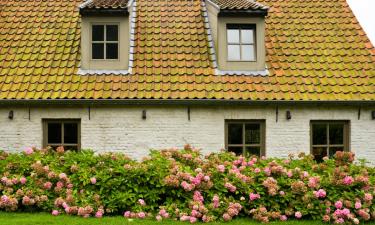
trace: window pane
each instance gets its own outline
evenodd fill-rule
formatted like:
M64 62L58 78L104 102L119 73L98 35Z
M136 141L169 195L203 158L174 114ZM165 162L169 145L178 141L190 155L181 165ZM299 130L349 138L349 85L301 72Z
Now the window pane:
M228 60L240 60L240 46L238 45L228 45Z
M78 143L78 124L76 123L64 123L64 143L74 144Z
M92 46L92 58L95 59L104 59L104 44L100 43L93 43Z
M316 145L327 144L327 129L326 124L313 124L312 128L313 138L313 145Z
M227 39L228 43L239 43L239 30L237 29L228 29L227 32Z
M64 150L70 150L74 151L78 150L78 146L74 145L76 146L64 146Z
M106 58L109 59L118 59L118 44L116 43L107 43L106 48Z
M241 46L242 56L242 60L253 61L255 60L255 55L254 46L252 45L243 45Z
M241 124L228 124L228 144L242 144L242 133L243 125Z
M47 140L49 144L54 143L62 143L61 136L61 123L48 123L48 135Z
M254 35L253 30L249 29L250 30L241 30L241 43L249 44L253 44L254 42Z
M243 147L228 147L228 151L233 152L237 155L242 155L243 153Z
M344 147L343 146L341 147L330 147L329 150L329 157L333 157L337 151L344 151Z
M104 41L104 25L93 25L92 28L92 41Z
M330 145L335 144L344 144L344 125L342 124L330 124L329 127L329 137Z
M260 128L260 124L246 124L245 127L245 143L248 144L260 144L260 134L261 136Z
M106 40L109 41L118 41L118 26L116 25L107 25L106 28Z
M325 147L314 147L313 150L312 154L314 155L315 160L319 162L323 161L323 157L327 156L327 148Z
M245 156L247 157L254 156L254 155L259 157L261 155L260 148L261 147L246 147L246 149Z

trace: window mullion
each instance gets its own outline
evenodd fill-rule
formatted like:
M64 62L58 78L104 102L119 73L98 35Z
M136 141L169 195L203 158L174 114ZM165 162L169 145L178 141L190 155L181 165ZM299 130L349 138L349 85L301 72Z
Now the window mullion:
M106 44L107 39L106 41L107 34L106 36L107 28L107 27L108 26L104 25L104 59L107 59L106 52L107 42Z
M245 125L243 122L242 127L242 155L245 155L246 153L246 151L245 147L246 149L245 144L245 135L246 137L245 132Z
M65 142L64 139L64 122L62 122L61 125L61 145L63 146Z
M330 137L329 130L329 123L327 123L326 130L327 135L326 139L327 137L326 143L327 141L327 155L328 157L330 152L330 148L329 135Z

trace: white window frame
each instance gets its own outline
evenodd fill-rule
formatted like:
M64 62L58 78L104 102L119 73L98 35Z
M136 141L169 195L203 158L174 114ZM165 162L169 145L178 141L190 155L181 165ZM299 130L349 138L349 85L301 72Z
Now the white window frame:
M230 62L256 62L257 57L256 40L256 25L254 24L228 24L226 25L226 29L227 57L227 61ZM238 45L239 47L240 54L240 58L239 60L235 60L229 59L229 53L228 51L229 45ZM253 51L254 56L254 60L245 60L243 59L242 46L253 46L254 52ZM242 43L241 36L242 38L241 31L242 30L252 30L253 32L253 43ZM238 30L239 32L239 42L237 43L228 41L228 30Z
M90 26L90 60L95 61L104 61L102 60L109 61L119 61L120 59L120 35L119 37L120 31L120 24L118 23L91 23ZM95 26L96 25L100 25L104 26L104 40L102 41L94 41L92 40L93 34L93 26ZM94 59L93 56L93 44L97 44L96 43L100 44L104 44L104 58L102 59ZM118 47L117 52L117 59L107 59L106 52L107 44L111 44L109 43L116 44L117 44ZM117 26L117 41L107 41L106 33L107 31L107 26L111 26L109 25L113 25Z

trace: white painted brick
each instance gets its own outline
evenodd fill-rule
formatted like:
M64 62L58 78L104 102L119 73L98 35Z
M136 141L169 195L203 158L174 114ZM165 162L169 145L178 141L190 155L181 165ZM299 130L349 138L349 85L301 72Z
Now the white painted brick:
M224 148L224 125L225 119L266 119L266 156L286 157L289 153L303 152L310 153L310 120L350 120L350 129L351 149L360 158L365 158L375 163L375 120L371 120L371 109L362 109L360 121L358 118L358 107L316 107L308 106L279 107L279 117L277 123L275 107L271 106L253 107L225 106L221 107L213 106L201 107L191 106L191 121L188 121L187 108L180 106L145 106L91 107L91 117L89 121L88 107L32 107L29 121L28 108L18 107L4 107L0 109L0 149L11 151L22 150L26 147L32 145L39 147L42 145L42 118L81 118L81 140L82 148L98 151L116 151L125 153L134 158L140 158L148 154L149 149L159 149L175 147L181 147L188 143L196 147L201 148L204 153L220 150ZM285 117L286 110L291 110L292 118L289 122ZM9 110L14 110L14 119L9 121L8 116ZM142 109L147 109L147 120L142 120Z

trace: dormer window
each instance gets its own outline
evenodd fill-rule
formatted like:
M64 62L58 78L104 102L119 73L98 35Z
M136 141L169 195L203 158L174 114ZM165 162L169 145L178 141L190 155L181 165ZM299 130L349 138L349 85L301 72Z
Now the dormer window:
M119 33L119 29L117 24L94 24L91 29L92 37L92 59L107 60L111 60L118 59L119 39L118 35Z
M227 61L256 61L256 57L255 38L256 40L255 31L255 24L227 24Z
M81 15L81 60L79 73L81 74L122 73L126 74L129 69L130 57L130 52L131 26L134 22L130 21L129 14L133 13L134 8L128 0L111 1L101 0L86 0L78 7Z

